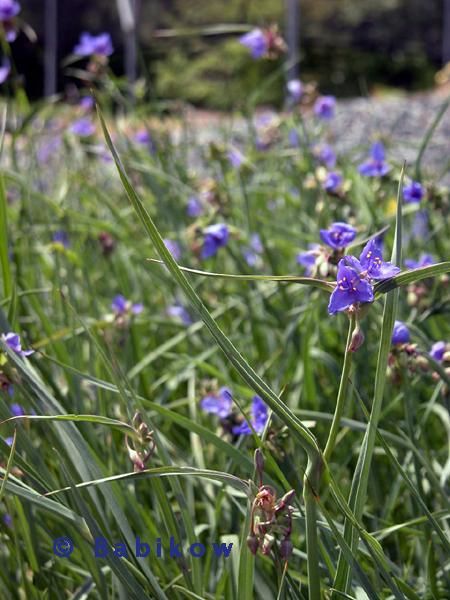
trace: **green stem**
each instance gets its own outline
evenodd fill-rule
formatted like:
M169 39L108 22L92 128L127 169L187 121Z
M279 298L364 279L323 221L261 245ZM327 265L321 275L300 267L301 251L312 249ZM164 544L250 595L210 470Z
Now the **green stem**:
M355 324L355 316L353 313L350 318L344 361L334 415L328 438L323 455L325 462L328 462L334 449L338 433L347 395L348 383L353 353L349 351L349 348Z
M317 503L316 499L320 482L323 463L321 458L318 457L314 460L308 460L308 464L304 479L303 497L305 506L306 528L306 541L307 559L308 581L308 596L309 600L320 600L321 596L320 587L319 552L317 529Z

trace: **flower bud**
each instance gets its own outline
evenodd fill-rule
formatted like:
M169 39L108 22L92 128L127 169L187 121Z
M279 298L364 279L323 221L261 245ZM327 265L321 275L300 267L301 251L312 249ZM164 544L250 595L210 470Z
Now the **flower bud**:
M275 541L275 537L271 534L267 533L264 537L262 542L261 551L263 555L268 555L270 552L273 545Z
M350 343L347 349L347 352L356 352L362 345L364 343L365 337L361 329L358 321L357 321L351 338Z
M257 552L259 547L259 542L256 536L252 534L250 534L247 538L246 540L247 546L252 554L256 555Z
M280 556L283 560L287 560L291 556L293 549L293 545L290 539L286 538L280 543L279 548Z
M256 471L257 471L261 478L263 473L264 469L265 462L262 450L258 447L255 451L254 458L254 462Z

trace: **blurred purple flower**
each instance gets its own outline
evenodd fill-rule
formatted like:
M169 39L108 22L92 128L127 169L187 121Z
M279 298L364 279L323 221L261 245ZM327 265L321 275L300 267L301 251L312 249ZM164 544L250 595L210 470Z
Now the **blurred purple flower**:
M412 231L413 236L417 239L422 239L427 236L429 231L428 222L428 215L426 210L418 210L415 215Z
M13 521L11 515L6 513L6 514L3 515L3 522L6 527L11 528L13 523ZM11 440L11 444L7 444L10 445L12 444L12 437Z
M332 248L337 250L345 247L355 239L356 235L356 230L352 226L342 222L336 222L331 225L329 230L320 230L320 237L323 242Z
M81 137L85 137L92 136L95 132L95 125L88 119L83 117L74 121L70 127L70 132Z
M226 224L215 224L207 227L203 230L204 240L201 253L201 257L205 259L214 256L217 252L219 248L225 246L229 237L229 230Z
M9 446L12 446L13 441L13 437L11 435L10 437L4 438L5 443Z
M288 133L288 139L289 143L292 148L298 148L300 144L300 141L298 133L295 129L290 129Z
M118 315L123 315L129 312L133 314L140 314L143 310L143 303L138 303L134 304L125 298L122 294L117 294L114 298L111 305L112 310Z
M0 66L0 84L3 84L7 79L10 73L11 69L11 65L8 59L4 58L2 63Z
M322 96L317 99L314 104L314 112L316 116L322 119L327 120L331 119L334 115L336 104L336 100L334 96L329 95L327 96Z
M176 262L181 258L181 251L179 243L176 241L167 238L163 240L166 247Z
M259 396L253 396L251 411L252 416L251 423L257 434L262 434L268 419L268 408ZM232 427L233 434L238 435L249 435L253 433L247 421L244 421L241 425Z
M245 159L244 155L237 149L236 148L232 148L227 152L227 156L228 160L232 167L237 168L238 168L244 163Z
M54 243L58 243L64 246L64 248L68 248L70 245L69 238L67 232L63 230L59 230L54 233L53 237L53 241Z
M289 81L288 80L287 86L286 86L290 96L294 101L298 102L300 99L302 95L303 91L303 87L302 82L298 79L293 79Z
M83 32L80 37L80 42L73 48L73 53L81 57L90 56L95 54L99 55L108 56L113 53L113 48L110 34L105 32L96 36L92 35L87 32Z
M329 172L326 178L323 183L323 188L328 192L332 193L336 192L341 185L343 181L342 175L336 172Z
M15 403L10 406L10 408L11 414L14 416L23 416L26 414L25 411L21 405Z
M331 295L328 307L329 314L333 314L346 309L358 302L372 302L374 298L373 288L367 280L360 277L357 271L346 265L345 259L341 259L338 264L337 283L335 288Z
M436 361L440 362L442 361L447 348L447 344L443 341L438 341L433 344L431 348L429 353L431 357L435 359Z
M390 262L383 261L382 256L382 245L378 238L376 238L369 241L364 248L358 260L353 256L345 256L344 259L348 265L354 269L362 278L366 277L369 279L381 280L393 277L399 273L401 269Z
M402 344L408 343L410 339L410 335L409 330L405 323L401 321L396 320L394 324L392 337L391 342L393 345Z
M266 36L261 29L256 28L240 37L239 42L244 46L250 50L251 55L254 59L258 59L262 57L267 53L268 49L268 44Z
M202 215L203 213L203 209L202 205L200 201L197 197L193 196L192 196L188 198L187 208L186 211L188 216L194 218Z
M191 317L189 313L186 308L179 303L168 307L166 312L168 316L180 319L184 325L189 326L193 322Z
M327 144L322 144L313 148L313 153L317 160L328 168L333 168L336 164L337 159L334 150Z
M413 181L408 185L403 188L403 198L406 203L417 203L421 201L424 195L424 190L422 186L419 182Z
M318 254L317 252L320 247L318 244L309 244L309 250L297 254L296 260L298 264L302 265L305 269L305 275L309 277L312 275L313 267L315 266Z
M0 0L0 22L9 21L12 19L21 11L21 7L18 1L12 0Z
M10 332L6 334L2 334L2 338L6 345L16 353L19 355L24 357L29 356L34 353L34 350L22 350L19 333Z
M231 413L232 401L232 395L231 390L227 387L221 387L216 395L212 394L205 396L200 403L201 409L210 414L214 414L222 418L226 418Z
M410 259L405 259L404 263L406 267L410 269L414 269L432 265L436 262L433 256L429 254L422 254L418 261Z
M357 167L360 174L370 177L383 176L387 174L390 170L390 167L385 160L385 151L383 143L379 141L372 145L369 158Z
M90 111L94 106L94 98L91 96L83 96L80 101L79 104L82 109L86 111Z
M37 152L37 160L40 165L46 164L49 160L52 155L56 155L62 143L61 137L59 135L55 135L55 136L45 141L38 147Z

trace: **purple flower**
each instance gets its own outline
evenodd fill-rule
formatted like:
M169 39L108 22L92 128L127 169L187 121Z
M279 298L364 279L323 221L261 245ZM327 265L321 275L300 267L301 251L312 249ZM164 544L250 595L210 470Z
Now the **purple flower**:
M422 239L427 236L429 231L428 222L428 215L426 210L418 210L415 215L412 231L413 236L418 239Z
M11 528L12 526L13 521L11 515L9 514L4 514L3 517L3 523L4 523L6 527ZM10 445L9 443L8 445Z
M414 269L423 267L435 264L435 260L433 256L429 254L422 254L418 261L410 259L405 259L404 263L405 263L406 267L410 269Z
M382 248L380 239L376 238L369 241L364 248L359 258L359 260L352 256L345 256L344 259L362 278L366 277L370 280L371 279L379 280L386 279L393 277L399 273L401 269L389 262L382 261Z
M257 434L262 434L268 418L268 408L259 396L254 396L252 400L252 405L251 410L252 416L251 423ZM241 425L232 427L233 434L240 435L250 435L252 431L247 421L244 421Z
M336 222L331 225L330 230L320 230L320 234L321 240L332 248L337 250L345 247L355 239L356 235L356 230L351 226L343 222Z
M56 243L60 244L65 248L69 248L70 244L67 232L62 230L61 230L54 232L53 238L53 242Z
M203 208L198 198L194 196L190 196L188 200L187 207L186 211L188 216L194 218L202 215L203 213Z
M0 0L0 22L8 21L15 17L19 13L21 9L20 3L13 0Z
M16 353L21 356L25 357L30 355L34 353L34 350L22 350L19 333L10 332L6 334L2 334L2 338L6 345Z
M201 253L201 257L205 259L214 256L217 252L219 248L225 246L229 237L229 231L227 225L223 224L217 224L206 227L203 231L204 240Z
M253 251L259 254L263 253L263 247L261 239L259 235L260 234L255 233L251 235L250 240L250 246Z
M422 186L419 182L413 181L411 183L403 188L403 198L406 203L417 203L421 201L424 195L424 190Z
M318 98L315 102L314 107L314 112L317 117L327 120L331 119L334 115L336 104L336 100L334 96L322 96Z
M129 312L133 314L140 314L143 310L143 304L141 303L133 304L122 295L118 293L114 298L111 305L112 310L118 315L124 315Z
M231 390L227 387L221 387L216 395L212 394L204 397L200 403L202 410L208 413L217 415L221 418L226 418L231 413L232 401L232 395Z
M316 263L318 254L316 253L320 246L317 244L309 244L309 250L301 253L297 254L296 260L298 264L302 265L305 269L305 275L309 277L312 275L313 269Z
M151 139L149 133L146 129L141 129L134 135L133 140L137 143L144 145L148 145L151 141Z
M26 414L25 411L21 405L15 403L11 405L10 410L12 415L15 416L23 416Z
M332 193L336 192L341 185L343 180L342 175L336 172L329 172L323 184L323 187L327 192Z
M401 321L396 320L394 324L392 337L391 342L393 345L402 344L408 343L410 339L410 335L409 330L405 323Z
M44 141L39 147L37 151L37 158L38 162L42 165L47 163L52 155L56 155L61 146L62 141L60 136L56 134L56 136Z
M435 343L431 346L430 353L429 353L431 357L435 359L436 361L441 362L442 361L447 348L447 344L443 341L439 341Z
M385 160L385 151L383 143L379 141L373 144L371 149L370 156L365 162L359 165L358 170L360 174L370 177L383 176L389 173L390 167Z
M70 132L76 135L83 137L87 137L93 135L95 132L95 125L88 119L83 117L78 119L73 122L70 128Z
M233 148L227 152L227 156L228 160L232 167L237 168L238 168L244 163L245 159L244 155L238 150L234 148Z
M189 313L186 308L179 303L168 307L167 310L167 315L171 317L180 319L184 325L189 326L193 322L191 317Z
M369 281L361 278L356 270L346 265L345 259L341 259L338 264L337 283L335 288L331 295L328 307L329 314L333 314L346 309L358 302L372 302L374 298L373 289Z
M93 54L108 56L113 53L113 48L111 38L109 33L102 33L97 36L94 36L86 32L83 32L80 37L80 41L74 48L73 53L81 57L95 55Z
M299 136L296 130L297 129L290 129L288 133L288 139L289 143L292 148L298 148L300 144Z
M10 437L4 438L5 443L9 446L11 447L13 442L13 438L11 435Z
M259 256L263 251L263 246L259 234L256 233L251 235L250 240L250 248L243 248L243 254L246 261L249 266L252 267L256 266L259 260Z
M263 31L257 28L245 34L239 38L239 42L244 46L250 50L252 58L258 59L265 55L268 50L268 46L267 39Z
M86 111L90 111L93 108L94 104L94 100L92 96L83 96L80 101L79 104L82 109Z
M298 102L302 96L303 88L302 82L298 79L293 79L289 81L288 82L286 87L291 97L294 101Z
M11 66L9 61L6 57L0 66L0 84L3 84L7 79L9 75L11 70Z
M336 155L334 151L328 144L323 144L314 148L313 149L313 153L317 160L323 164L328 168L333 168L336 164Z
M181 258L181 250L179 245L177 241L169 239L168 240L167 238L163 240L166 247L169 251L173 258L177 261Z

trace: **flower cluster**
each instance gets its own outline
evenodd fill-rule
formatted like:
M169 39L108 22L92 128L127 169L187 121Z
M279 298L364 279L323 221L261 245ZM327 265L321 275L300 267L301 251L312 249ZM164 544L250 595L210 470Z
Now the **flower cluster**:
M156 446L153 436L153 431L150 431L146 423L142 419L140 413L136 412L133 419L132 424L135 430L136 436L136 441L131 444L127 435L125 441L125 442L130 460L133 462L135 473L144 470L148 461L154 453Z
M291 541L293 508L291 504L296 492L291 490L278 500L276 492L271 486L262 484L264 461L261 450L257 449L255 453L255 467L259 477L259 487L252 504L250 533L247 538L247 546L255 556L259 548L264 556L276 551L281 560L287 561L292 553L293 545Z
M268 418L268 408L260 397L255 395L252 399L251 410L251 423L249 424L246 420L239 422L238 417L233 410L233 399L231 390L227 387L221 387L218 391L214 391L203 397L200 403L201 409L208 413L216 415L223 420L228 420L232 422L231 431L232 435L251 435L253 430L260 435L264 431Z
M372 302L374 298L373 285L373 280L381 280L393 277L400 272L400 269L391 263L383 261L381 243L377 237L367 243L358 259L351 255L345 256L339 261L336 286L330 298L328 312L332 314L355 307L360 303Z

